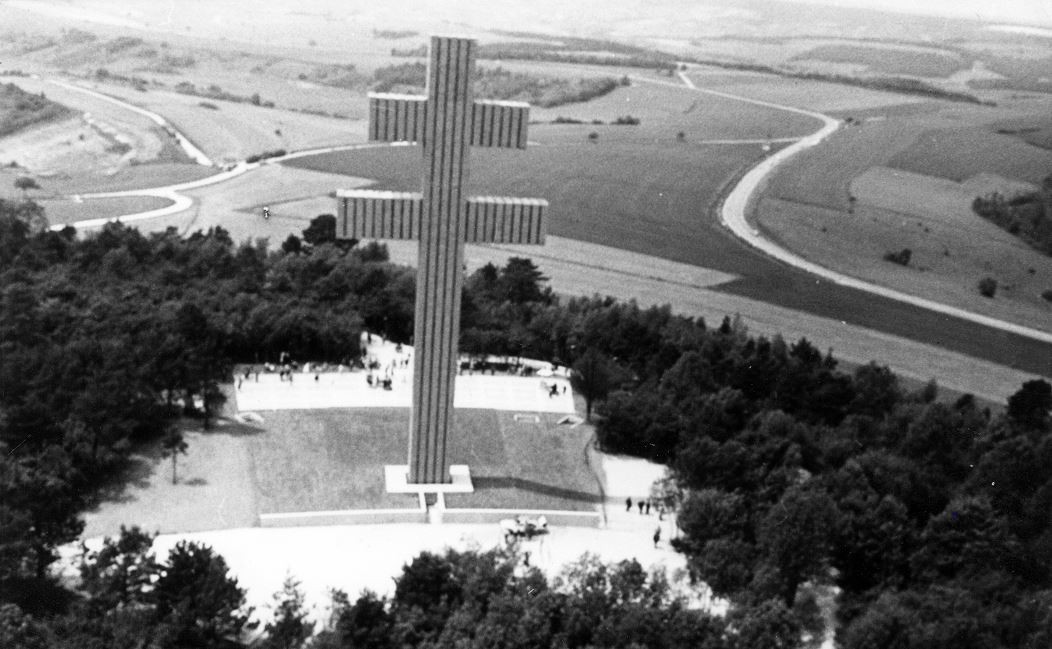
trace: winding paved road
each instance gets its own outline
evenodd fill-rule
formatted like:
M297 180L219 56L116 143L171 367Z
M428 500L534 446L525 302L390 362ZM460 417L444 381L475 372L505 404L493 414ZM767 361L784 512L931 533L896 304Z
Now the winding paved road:
M687 87L695 91L727 98L733 98L766 107L809 116L822 121L823 125L818 131L797 141L767 157L747 172L725 198L720 211L721 222L744 242L783 262L838 284L980 324L989 327L1052 344L1052 333L990 317L867 282L829 269L807 260L767 239L747 221L748 206L768 175L778 166L801 151L818 145L839 128L839 120L824 114L769 102L747 99L711 90L697 88L685 73L680 72L679 76Z

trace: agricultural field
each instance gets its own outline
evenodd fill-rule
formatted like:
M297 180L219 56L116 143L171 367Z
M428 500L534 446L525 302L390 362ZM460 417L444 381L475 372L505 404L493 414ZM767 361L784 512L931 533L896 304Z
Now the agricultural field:
M1052 116L1046 115L1004 121L993 125L996 133L1004 135L1012 135L1031 145L1045 149L1052 150Z
M581 120L586 123L599 120L609 124L619 117L630 116L640 119L639 126L606 126L594 129L570 124L571 132L598 130L601 143L608 132L619 143L675 143L678 132L683 131L687 143L715 139L724 140L799 137L812 133L821 126L818 120L805 116L702 93L692 92L674 80L663 79L652 74L646 77L632 76L632 86L618 89L607 95L588 102L550 108L531 108L530 116L532 121L549 122L559 117ZM532 129L530 139L542 142L539 129Z
M82 132L87 137L92 131L113 142L121 142L130 147L129 152L134 152L130 158L142 163L155 161L180 162L187 160L180 150L162 130L147 117L133 112L100 98L41 79L23 78L13 78L12 82L29 92L43 95L68 107L79 114L82 130L71 134L77 140Z
M633 132L634 126L536 125L531 128L531 140L538 143L523 152L473 151L469 192L474 194L546 197L554 206L548 228L551 234L660 256L677 261L698 264L737 274L746 270L748 264L729 260L730 268L721 267L715 258L725 257L726 235L700 236L701 231L720 231L712 220L712 211L722 189L763 154L759 145L706 145L675 141L674 132ZM420 151L413 146L332 153L292 160L284 165L376 179L378 189L417 190L420 184ZM600 134L594 144L586 136L593 131Z
M720 69L691 67L687 75L700 88L705 88L765 101L823 112L841 113L893 107L922 103L927 100L920 97L886 92L811 80L777 77L767 74L744 72L728 72Z
M215 170L193 164L171 137L146 117L94 96L42 80L19 77L14 82L31 93L41 93L71 108L74 116L64 120L34 126L0 138L0 198L20 195L13 188L14 178L31 175L41 187L33 196L55 198L67 195L156 186L197 179L212 174Z
M100 85L96 89L163 115L211 158L218 163L224 160L236 161L267 150L284 149L289 151L365 141L365 121L357 119L341 119L213 99L209 99L163 90L150 90L144 93L125 87ZM364 96L343 92L349 110L364 113L367 103Z
M1049 108L1050 100L1023 99L994 109L933 102L852 113L854 120L813 150L806 151L774 174L754 215L759 228L785 246L824 266L916 295L1047 330L1052 306L1039 295L1052 286L1052 265L1050 261L972 213L970 200L997 190L1009 194L1039 184L1052 170L1052 152L1024 142L1018 125L1039 123L1040 110ZM994 300L979 295L977 281L988 276L998 281L999 288ZM883 255L908 248L913 254L908 267L885 261Z
M719 225L714 209L723 188L764 154L758 145L710 145L662 140L625 132L640 127L534 124L531 128L531 147L524 152L472 151L471 193L546 197L551 203L549 234L694 264L740 277L715 290L913 338L936 340L947 347L1016 367L1048 369L1040 357L1044 346L1009 335L1003 347L976 343L991 334L987 329L949 318L934 322L929 314L916 308L815 280L811 275L785 267L744 246ZM284 166L348 174L351 180L376 179L375 188L398 190L419 189L419 150L412 147L393 147L327 154L288 161ZM878 162L882 149L877 146L873 158L850 175L841 168L860 150L853 146L800 191L826 188L831 178L843 178L841 189L829 193L829 200L841 200L846 211L850 179ZM870 133L864 128L845 131L845 137ZM600 134L594 143L585 135L594 130Z
M370 508L413 508L417 506L416 496L386 493L382 466L407 462L409 409L364 408L311 411L268 411L260 433L246 438L252 460L260 513ZM447 452L450 463L470 465L477 492L446 499L450 507L493 507L592 510L600 500L597 480L585 463L585 449L591 430L585 427L570 429L555 425L556 416L539 414L541 423L515 422L511 412L457 409Z
M788 61L813 69L813 61L846 64L859 67L862 71L877 74L946 78L966 66L967 62L959 54L913 48L901 48L855 44L832 44L820 45L794 55Z
M973 127L931 129L922 133L911 146L897 154L888 161L888 165L904 171L927 174L958 181L962 181L979 174L989 172L1037 185L1052 172L1052 149L1040 148L1029 143L1017 135L999 133L992 129L987 130Z
M866 173L857 183L859 198L853 214L776 199L763 199L759 207L761 229L785 247L826 266L849 272L853 276L911 294L921 295L976 312L1041 328L1045 327L1052 316L1052 306L1039 296L1052 285L1052 262L1007 233L972 213L966 204L956 211L929 210L922 214L901 212L888 208L876 193L892 185L912 197L930 197L934 202L948 191L937 178L924 177L908 186L900 175ZM976 288L979 279L988 276L997 279L998 287L994 300L982 297ZM910 250L910 262L904 266L884 259L886 254Z
M642 120L639 126L576 124L534 124L530 131L531 148L524 152L473 151L470 192L482 194L544 196L556 205L549 233L652 254L683 262L710 265L711 249L720 247L723 234L715 240L695 241L698 228L712 225L708 217L722 189L764 154L757 139L804 135L818 126L814 119L672 87L639 83L585 104L530 111L533 120L543 122L558 117L608 121L630 114ZM284 165L376 179L380 188L407 190L419 189L419 149L402 147L332 153L289 161ZM705 139L753 139L749 144L705 144Z
M645 69L523 61L490 62L512 71L589 77L630 75L631 84L590 102L532 111L531 148L527 153L475 151L474 190L479 193L545 196L553 201L551 233L705 266L740 278L721 287L725 291L905 335L914 335L922 315L883 304L877 309L868 297L816 285L808 275L786 269L739 245L715 221L714 209L723 190L762 155L764 140L805 135L819 126L812 118L691 91L670 76ZM117 28L93 25L98 42L82 45L94 53L126 43L128 47L83 67L108 66L99 87L165 114L216 157L247 155L262 149L296 149L299 143L330 143L331 129L339 132L337 142L360 140L365 120L335 119L171 92L180 81L244 97L258 91L262 103L278 98L283 106L332 111L339 101L353 118L364 114L366 103L355 76L368 77L377 66L391 63L390 47L416 48L424 37L378 38L364 14L344 21L314 9L292 16L277 10L245 14L241 39L216 42L212 54L201 54L199 37L214 28L202 21L187 22L188 34L164 30L163 42L152 34L135 43L121 40ZM1033 116L1044 106L1039 98L1010 98L996 108L931 101L893 93L695 65L690 72L700 87L830 112L853 122L830 140L832 155L803 154L803 176L776 174L770 184L772 198L847 210L852 180L875 165L886 165L927 131ZM192 191L194 210L150 222L151 229L172 225L183 231L223 224L237 240L268 235L274 242L302 229L315 213L330 212L329 191L377 182L385 188L418 188L418 153L403 151L360 151L298 160L283 166L268 166L229 182ZM46 38L22 55L41 65L57 64ZM288 20L290 28L271 40L249 38L261 24ZM147 8L127 18L145 25L160 18ZM327 23L299 42L296 30L312 21ZM507 36L479 28L475 33L484 42L507 40ZM838 44L839 39L813 37L805 49ZM608 124L625 115L641 120L635 127ZM291 116L308 117L318 123L277 124ZM904 40L888 47L897 51L921 51ZM258 218L262 204L274 206L270 222ZM427 25L412 23L404 30L427 33ZM963 328L954 335L958 342L974 337ZM343 30L345 38L326 38L329 29ZM76 5L97 12L97 4L84 0ZM336 79L350 87L338 88L322 83ZM582 124L550 124L560 117ZM1001 133L1018 143L1022 136ZM491 171L498 161L505 173ZM145 82L127 82L138 74Z

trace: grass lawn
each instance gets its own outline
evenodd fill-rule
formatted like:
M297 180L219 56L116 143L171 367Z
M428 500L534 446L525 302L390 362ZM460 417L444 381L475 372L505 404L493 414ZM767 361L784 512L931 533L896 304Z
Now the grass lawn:
M150 196L127 196L110 198L90 199L79 202L68 200L42 200L38 202L44 207L49 222L53 225L64 223L72 223L89 219L114 217L162 208L173 203L169 199Z
M250 456L245 441L260 433L257 429L228 421L221 422L210 432L201 432L198 420L185 420L183 424L188 454L179 457L177 463L177 481L173 485L171 461L162 457L159 441L132 454L129 468L111 492L103 494L98 505L84 513L85 527L83 538L118 535L121 526L137 525L150 532L170 533L191 532L256 526L258 522Z
M266 413L265 433L245 439L251 454L261 513L374 508L415 508L416 496L385 493L383 465L406 463L409 409L368 408L315 411L275 411ZM555 426L556 416L539 415L541 424L514 422L514 413L480 410L457 410L448 452L450 462L470 465L477 493L447 498L447 507L483 507L591 509L599 499L597 483L583 460L588 431Z

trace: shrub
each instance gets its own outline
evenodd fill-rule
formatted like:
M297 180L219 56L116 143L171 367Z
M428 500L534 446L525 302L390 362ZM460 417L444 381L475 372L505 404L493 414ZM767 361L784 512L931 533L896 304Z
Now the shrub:
M108 54L115 54L124 50L139 46L143 44L143 39L135 37L122 36L105 43L104 48Z
M201 101L198 105L203 108L214 110L218 110L220 108L213 103L205 101Z
M1048 301L1052 302L1052 289L1047 289L1049 290L1046 290L1041 293L1041 297L1047 301Z
M993 298L997 289L997 280L988 276L982 278L978 283L978 289L981 295L988 298Z
M252 163L271 158L284 156L288 152L284 149L277 149L275 150L268 150L255 154L251 155L246 158L246 163Z
M898 252L894 252L890 251L884 254L883 259L903 266L908 266L910 262L912 254L910 248L905 248Z
M592 131L594 132L589 133L588 138L590 141L595 142L598 140L599 136L598 132Z
M618 125L640 125L640 119L629 115L616 118L612 123Z

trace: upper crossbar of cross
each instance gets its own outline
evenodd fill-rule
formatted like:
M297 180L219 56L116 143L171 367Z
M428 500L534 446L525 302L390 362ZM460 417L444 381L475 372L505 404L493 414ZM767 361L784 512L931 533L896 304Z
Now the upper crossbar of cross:
M509 197L460 197L468 177L466 146L526 149L530 105L520 102L473 99L472 86L475 41L465 39L433 37L429 64L426 95L375 93L369 94L369 139L373 141L418 143L422 145L425 162L423 183L424 193L354 190L338 192L338 234L344 239L417 239L421 230L421 219L427 216L463 221L462 239L471 243L542 244L544 239L544 216L548 203L541 199L524 199ZM424 209L425 194L432 198L432 209Z

